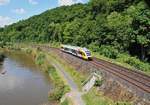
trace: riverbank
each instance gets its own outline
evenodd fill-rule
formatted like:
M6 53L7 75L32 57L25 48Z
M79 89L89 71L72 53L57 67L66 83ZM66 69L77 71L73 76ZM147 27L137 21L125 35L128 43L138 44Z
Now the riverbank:
M35 48L37 49L33 48L27 48L21 49L24 51L30 54L34 57L36 64L38 64L43 70L49 74L51 79L53 80L55 84L55 88L53 92L49 93L49 99L52 100L59 102L61 101L61 105L85 105L84 101L82 99L82 94L78 89L78 87L74 81L73 82L72 75L71 77L67 71L66 73L66 71L63 65L62 65L54 58L53 58L51 54L47 51L42 50L40 47Z
M29 55L23 52L14 50L15 51L4 52L4 53L6 57L4 60L2 65L0 65L0 72L2 71L6 71L1 74L0 75L0 105L41 105L46 102L48 102L48 91L52 91L54 87L52 80L50 80L48 74L42 71L35 63L34 59L32 59L31 55Z
M53 92L49 93L49 99L52 100L60 102L61 100L61 105L85 105L84 101L82 99L82 93L78 90L78 86L76 84L73 80L71 76L66 71L63 65L62 65L54 58L52 56L48 51L41 50L41 48L37 47L37 49L30 48L26 49L26 52L31 54L35 57L36 61L37 64L43 68L43 70L47 70L44 72L49 72L47 73L51 76L50 77L54 82L56 87L55 88ZM36 56L37 52L39 52L38 57L37 54ZM59 78L58 76L59 74ZM47 66L48 65L50 66Z
M57 101L55 102L60 103L61 99L64 95L70 91L70 90L69 86L65 83L64 79L61 78L61 77L54 66L53 66L49 60L50 60L48 56L48 54L37 48L38 49L34 48L22 48L22 51L24 51L29 54L31 54L34 59L35 59L35 63L45 72L46 72L54 83L54 89L53 91L48 93L49 100L52 101Z
M3 52L0 51L0 67L2 65L4 60L5 56L3 53ZM0 74L5 74L7 72L4 70L0 69Z
M53 91L48 92L48 95L49 101L55 103L57 105L59 105L60 102L62 97L67 93L71 90L70 89L69 86L65 83L64 79L61 77L53 66L49 61L50 59L48 57L47 53L46 53L41 50L37 48L31 48L30 46L26 47L28 46L19 46L14 48L14 46L8 46L10 47L5 47L4 49L9 52L10 51L20 51L29 55L34 61L42 71L49 75L49 78L53 81L54 87L53 86ZM51 103L47 102L46 103L45 101L46 105L51 105Z

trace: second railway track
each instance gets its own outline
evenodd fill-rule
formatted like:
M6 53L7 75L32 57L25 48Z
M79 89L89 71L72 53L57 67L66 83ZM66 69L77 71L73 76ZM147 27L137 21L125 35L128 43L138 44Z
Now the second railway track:
M103 59L93 58L94 60L105 63L106 64L111 66L112 67L122 70L122 72L127 72L133 74L131 75L136 75L136 77L139 77L144 79L147 80L147 81L150 86L150 76L145 74L141 72L136 70L132 70L119 65L114 64L110 62L102 60Z
M113 64L109 62L105 61L95 58L94 57L93 61L89 62L96 66L104 70L108 71L108 72L113 74L120 78L121 78L126 81L134 85L140 89L146 91L144 92L150 93L150 80L149 76L146 76L146 78L145 78L145 74L139 72L138 74L138 72L130 71L127 69L123 67L122 68L119 66Z

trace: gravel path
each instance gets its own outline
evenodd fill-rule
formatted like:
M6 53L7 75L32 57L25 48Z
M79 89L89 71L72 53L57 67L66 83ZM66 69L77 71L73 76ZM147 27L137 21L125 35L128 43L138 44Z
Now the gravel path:
M82 97L82 93L78 90L78 86L76 84L73 80L71 76L66 72L62 65L58 63L58 62L53 60L53 62L50 62L56 69L59 74L63 77L66 82L70 87L71 88L71 92L65 95L68 97L72 100L74 105L86 105L84 101L83 102L81 95Z

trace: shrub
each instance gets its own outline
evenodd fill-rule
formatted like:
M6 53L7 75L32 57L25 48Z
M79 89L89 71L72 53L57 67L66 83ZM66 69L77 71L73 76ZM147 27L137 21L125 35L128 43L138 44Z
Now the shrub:
M55 42L53 41L50 45L53 47L60 47L61 43L57 42Z
M44 64L45 56L45 54L41 53L39 53L36 57L35 61L36 59L36 64L40 65Z
M69 86L64 84L63 80L59 77L54 67L50 66L48 68L48 72L52 80L55 81L55 89L53 91L49 93L49 100L54 101L59 101L62 97L64 95L66 95L64 94L70 91L70 90Z
M39 47L37 47L37 51L41 51L43 50Z
M148 73L150 69L150 65L147 63L141 61L137 58L136 57L132 57L126 54L119 54L117 60L118 61L124 63L126 63L136 68L137 69L144 71L148 71Z
M117 49L116 49L111 46L102 45L99 50L99 52L100 54L113 59L116 59L118 55L119 54Z
M118 102L113 105L132 105L128 102Z
M26 51L26 53L31 54L32 53L32 49L27 48Z
M95 84L93 85L97 86L101 86L103 81L101 80L96 80Z
M69 101L67 99L62 103L60 104L62 105L69 105Z
M0 47L4 48L2 47L6 45L5 44L3 41L0 41Z
M60 101L60 100L62 97L66 92L67 90L68 92L67 88L68 90L68 86L62 84L58 84L60 85L57 85L53 91L49 93L49 100L54 101L52 100L59 101Z
M90 49L94 52L99 52L100 49L98 45L95 44L97 43L92 43L88 46L89 48Z

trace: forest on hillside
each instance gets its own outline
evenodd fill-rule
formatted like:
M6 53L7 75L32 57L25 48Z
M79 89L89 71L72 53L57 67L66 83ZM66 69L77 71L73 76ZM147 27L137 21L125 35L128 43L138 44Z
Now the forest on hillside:
M128 53L133 56L137 57L143 61L150 62L150 9L144 0L91 0L86 4L77 4L70 6L64 6L45 11L45 12L39 15L34 16L26 20L23 20L13 24L0 29L0 43L13 42L17 43L22 42L30 42L47 43L58 42L66 44L76 45L81 46L85 46L91 49L96 52L106 51L114 53L107 57L114 58L118 57L116 53Z

